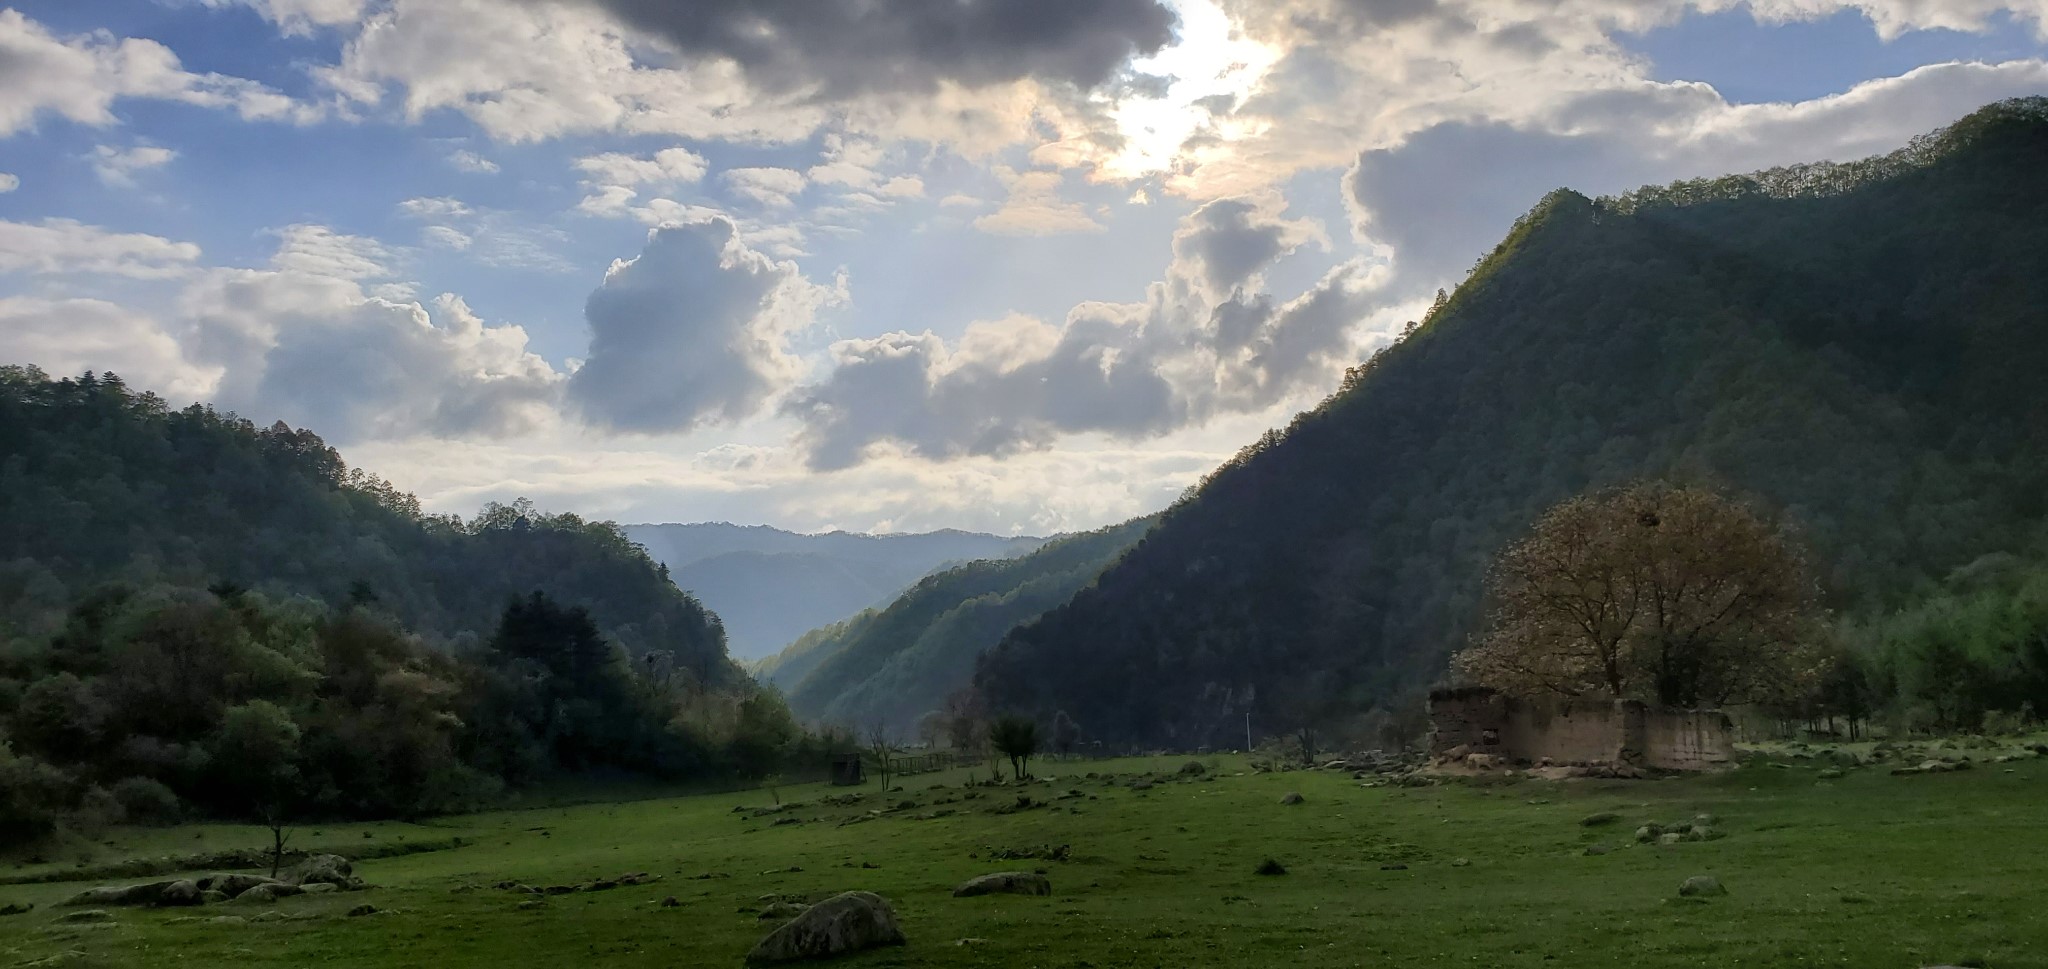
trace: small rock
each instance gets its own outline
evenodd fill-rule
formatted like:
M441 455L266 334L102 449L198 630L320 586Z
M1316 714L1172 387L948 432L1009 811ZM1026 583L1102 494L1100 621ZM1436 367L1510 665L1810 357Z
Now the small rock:
M1684 839L1684 834L1677 832L1671 832L1658 835L1657 843L1661 845L1675 845L1681 843Z
M1584 855L1589 856L1600 856L1608 854L1613 850L1611 846L1603 843L1597 843L1587 846L1584 850Z
M241 916L219 916L208 919L211 924L227 926L239 926L249 924L249 920Z
M977 877L957 886L953 893L954 897L970 897L991 894L1015 894L1039 896L1047 896L1053 892L1049 880L1044 874L1033 872L1000 872Z
M373 905L367 904L362 904L350 909L346 914L347 917L362 917L382 914L382 910Z
M1299 792L1289 792L1282 797L1280 801L1281 805L1298 805L1305 802L1305 798Z
M1199 761L1189 761L1178 770L1181 775L1198 776L1208 773L1206 766Z
M780 919L784 920L793 918L809 910L810 906L802 904L784 901L780 901L767 905L756 917L760 920Z
M668 908L674 908L681 906L680 900L675 896L667 896L659 903L661 907Z
M1704 897L1721 896L1727 894L1725 887L1713 876L1697 875L1687 878L1681 885L1677 894L1683 897Z
M113 915L105 910L95 909L87 909L69 913L55 920L59 924L87 924L110 923L115 921Z
M544 900L536 898L520 902L516 907L518 910L534 910L544 908L548 905Z
M331 883L318 882L302 886L301 891L305 894L320 894L332 892L339 890L339 886Z
M1255 869L1255 874L1263 876L1277 876L1287 874L1287 869L1276 860L1268 858Z
M34 905L27 903L11 903L0 907L0 917L26 914L34 909Z
M1609 825L1620 820L1620 815L1613 812L1600 812L1581 819L1580 824L1586 827L1595 827Z
M1460 857L1452 860L1450 863L1452 867L1468 867L1471 863L1468 858Z

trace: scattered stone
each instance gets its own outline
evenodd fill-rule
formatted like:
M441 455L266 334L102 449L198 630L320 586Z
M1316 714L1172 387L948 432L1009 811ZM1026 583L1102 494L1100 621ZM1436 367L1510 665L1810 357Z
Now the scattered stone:
M1045 875L1031 872L999 872L976 877L958 886L953 893L954 897L968 897L992 894L1012 894L1046 896L1052 893L1050 881Z
M903 945L905 941L889 902L874 893L858 891L843 893L818 904L767 935L745 956L748 964L762 964L831 957L876 947Z
M1281 798L1280 804L1285 805L1298 805L1305 802L1305 798L1299 792L1289 792Z
M88 909L66 914L54 921L59 924L85 924L108 923L115 921L113 915L105 910L95 909Z
M1843 769L1831 767L1822 770L1815 776L1822 780L1834 780L1839 779L1845 776Z
M270 904L280 898L303 894L303 890L297 886L281 883L273 883L255 886L234 897L232 901L236 904Z
M208 889L201 892L201 896L203 904L219 904L230 900L231 896L221 891Z
M957 939L954 944L957 947L966 947L983 945L987 944L988 940L983 938L970 938Z
M779 919L784 920L791 919L808 911L811 906L799 903L784 901L778 901L765 906L757 916L759 920Z
M249 920L241 916L217 916L208 920L212 924L227 926L240 926L249 924Z
M1199 761L1189 761L1179 769L1179 774L1190 776L1200 776L1206 774L1207 770L1206 766Z
M1713 876L1698 875L1687 878L1681 885L1677 894L1683 897L1709 897L1726 895L1728 890Z
M316 882L302 887L302 893L307 894L322 894L336 891L340 888L332 883Z
M1584 817L1579 823L1584 827L1594 827L1610 825L1620 820L1620 815L1613 812L1601 812Z
M1596 843L1585 847L1583 854L1587 856L1602 856L1611 853L1613 849L1611 846L1604 843Z
M1385 871L1400 871L1407 870L1408 866L1404 863L1396 863L1381 864L1380 870Z
M1468 867L1471 863L1468 858L1460 857L1452 860L1449 864L1453 867Z
M10 903L4 906L0 906L0 917L26 914L34 909L34 905L27 903Z
M279 880L257 875L234 873L217 873L199 879L197 884L204 891L218 891L231 898L238 896L251 888L261 885L280 884Z
M547 907L547 904L544 900L535 898L520 902L516 907L518 910L535 910Z
M294 865L286 872L283 880L289 884L302 887L309 884L329 883L345 890L361 887L362 881L353 876L352 864L345 858L331 854L316 854L307 857Z
M347 912L346 916L350 918L371 916L381 914L385 911L373 905L367 904L363 904L354 907Z
M680 907L681 903L677 896L668 896L661 900L660 907L667 908L673 908Z
M160 881L152 883L121 887L108 886L89 889L72 896L60 904L65 907L94 906L123 907L153 906L167 904L185 905L199 903L197 886L189 881ZM179 901L166 903L164 899L173 886L192 886L190 901L182 901L186 896L182 887L178 891Z
M1152 789L1154 785L1151 781L1141 779L1132 782L1130 788L1135 791L1148 791Z
M1269 858L1262 862L1255 870L1255 874L1263 876L1278 876L1287 874L1287 869L1276 860Z
M1661 833L1656 840L1658 844L1667 846L1680 844L1684 839L1684 834L1677 832Z

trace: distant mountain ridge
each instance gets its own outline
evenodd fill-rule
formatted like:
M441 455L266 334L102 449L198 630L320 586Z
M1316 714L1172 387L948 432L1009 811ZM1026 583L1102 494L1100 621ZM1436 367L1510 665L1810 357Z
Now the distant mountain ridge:
M977 659L1013 628L1068 600L1137 542L1157 519L1150 516L1093 531L1058 538L1029 553L1003 560L971 562L929 575L887 606L811 632L756 667L757 676L782 690L796 716L809 721L866 729L880 723L901 739L913 736L918 718L941 707L947 694L970 684Z
M645 547L653 559L668 566L672 580L720 616L732 657L745 661L769 656L813 629L843 621L865 609L883 606L925 575L948 564L1009 557L1033 551L1047 540L1035 537L1005 537L950 529L926 533L873 535L838 531L808 535L762 525L719 523L626 525L627 538Z

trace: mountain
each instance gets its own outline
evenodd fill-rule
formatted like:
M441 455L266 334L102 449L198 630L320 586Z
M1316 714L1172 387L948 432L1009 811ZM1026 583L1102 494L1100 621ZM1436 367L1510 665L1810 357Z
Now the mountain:
M109 581L194 588L242 587L282 597L306 596L336 607L370 601L411 630L448 643L494 631L510 599L543 589L557 601L587 608L603 634L636 655L663 653L705 682L742 686L746 675L728 659L715 616L673 584L615 525L537 512L529 504L493 505L471 521L424 514L415 499L345 462L315 434L279 423L267 428L199 406L173 411L154 395L133 393L112 373L54 382L32 368L0 367L0 639L34 640L57 632L72 602Z
M976 681L997 709L1069 713L1102 739L1143 744L1227 743L1249 715L1269 730L1394 707L1437 679L1482 617L1482 575L1494 553L1554 502L1589 488L1650 476L1712 484L1780 516L1809 547L1824 593L1836 610L1868 614L1898 607L1947 572L1985 555L2040 545L2048 499L2048 115L2048 98L1995 104L1890 156L1685 183L1594 200L1563 190L1545 199L1406 337L1349 373L1333 397L1247 448L1164 515L1148 537L1069 603L1015 631L985 657Z
M807 720L863 728L880 721L899 736L910 737L921 714L939 709L947 694L970 683L976 659L1011 629L1070 599L1136 542L1153 525L1153 518L1142 519L1054 540L1028 554L1004 560L974 562L928 576L888 606L810 633L758 666L757 674L783 690L795 714Z
M840 532L806 535L763 526L704 523L627 525L626 535L667 566L676 584L694 594L721 617L733 655L744 660L767 656L813 629L843 620L865 609L880 606L938 567L952 563L1011 556L1035 549L1046 540L1027 537L1010 538L953 530L919 534L868 535Z

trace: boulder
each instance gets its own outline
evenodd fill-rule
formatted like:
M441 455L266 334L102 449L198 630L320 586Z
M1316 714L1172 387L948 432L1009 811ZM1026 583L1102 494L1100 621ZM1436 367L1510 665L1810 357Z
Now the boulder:
M205 903L202 891L193 880L178 880L162 888L154 905L162 907L181 907L198 906Z
M1299 792L1289 792L1282 797L1280 803L1284 805L1298 805L1305 802L1305 798Z
M151 906L166 904L163 900L166 891L175 885L192 885L192 882L164 881L122 887L108 886L89 889L74 895L60 904L67 907L92 906L123 907ZM198 904L196 886L194 886L193 901L169 904Z
M1715 877L1706 875L1698 875L1687 878L1681 885L1677 894L1683 897L1702 897L1721 896L1727 894L1727 890Z
M208 889L201 892L202 904L217 904L229 901L232 897L224 892L216 890Z
M303 859L286 872L284 879L289 884L300 886L311 884L331 884L345 889L357 886L359 882L352 877L352 865L346 858L331 854L315 854Z
M255 886L235 896L232 901L236 904L271 904L280 898L303 894L303 889L293 885L277 883Z
M198 880L197 884L202 891L218 891L231 898L237 896L258 885L280 884L279 880L263 876L239 873L215 873Z
M747 963L756 965L832 957L876 947L902 945L906 942L888 902L875 893L856 891L841 894L821 902L767 935L746 956Z
M1028 872L1002 872L980 876L963 883L954 890L953 897L968 897L992 894L1015 894L1041 896L1050 895L1052 890L1049 879L1045 875Z

